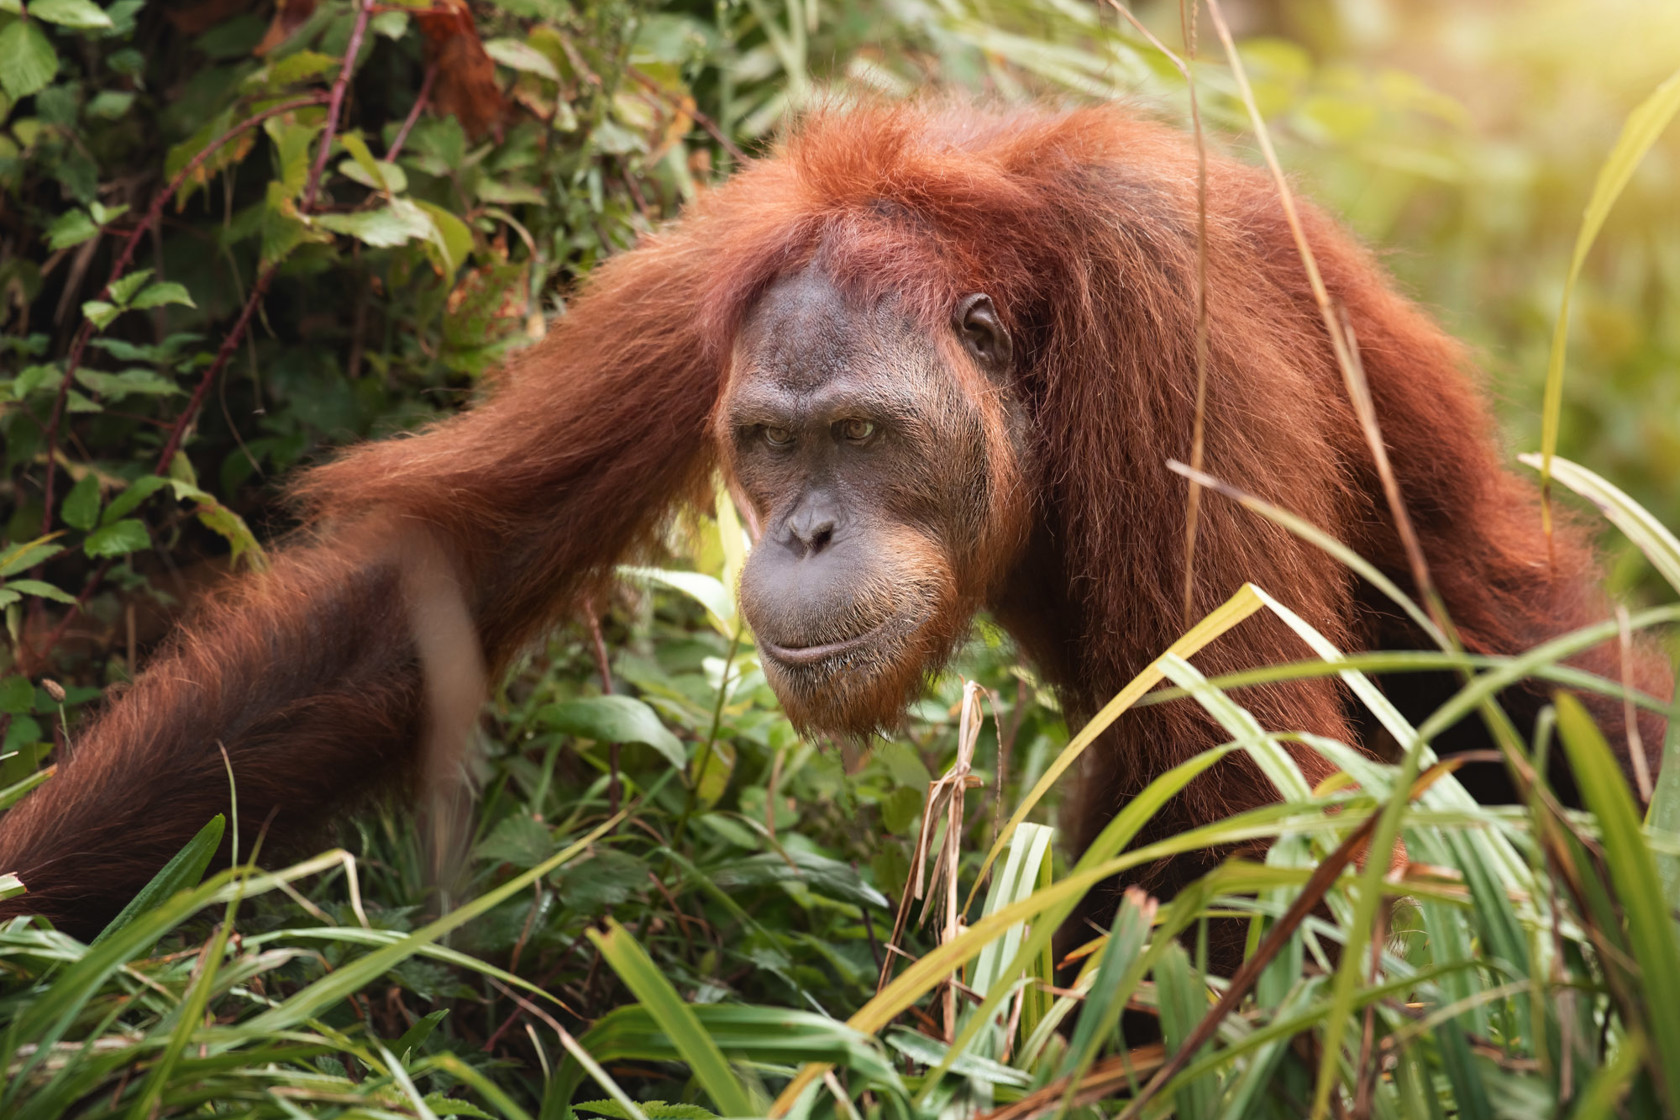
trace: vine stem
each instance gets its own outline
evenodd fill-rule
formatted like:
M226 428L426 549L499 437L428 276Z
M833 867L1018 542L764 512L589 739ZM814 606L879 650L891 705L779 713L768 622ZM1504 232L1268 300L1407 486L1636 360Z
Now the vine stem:
M154 473L165 474L212 385L240 343L276 271L277 263L262 270L236 321L167 437ZM307 213L313 208L338 128L349 83L374 6L373 0L361 0L340 70L327 98L328 112L318 152L300 202L300 212ZM100 296L106 296L130 261L145 231L159 219L168 200L204 161L234 136L275 115L322 102L320 93L265 109L216 139L183 168L154 202L140 226L132 231ZM73 344L48 425L47 472L44 488L43 535L51 531L58 430L70 384L93 332L92 321L85 318ZM44 665L72 617L67 613L40 652L37 659ZM95 571L77 601L86 602L109 567L108 563Z
M328 106L328 117L321 139L321 144L300 202L300 209L306 213L313 207L325 167L331 154L332 146L350 79L353 73L368 23L375 6L372 0L361 0L340 70L332 89Z
M158 223L167 204L212 155L245 131L273 117L325 102L326 94L317 93L271 106L247 118L220 135L192 158L154 199L143 219L128 235L97 298L108 299L114 285L126 272L143 237ZM47 473L44 485L43 535L51 530L56 467L58 431L69 389L95 328L92 320L84 317L73 342L47 427Z

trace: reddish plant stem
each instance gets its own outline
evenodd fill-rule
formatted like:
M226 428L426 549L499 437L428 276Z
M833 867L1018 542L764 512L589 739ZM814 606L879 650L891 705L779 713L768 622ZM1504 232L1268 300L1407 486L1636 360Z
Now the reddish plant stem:
M77 617L100 583L114 561L107 559L91 574L75 601L44 640L38 653L30 650L28 643L20 643L21 651L25 656L23 665L24 675L31 677L47 669L49 656L63 638L73 620ZM132 663L129 667L130 675L135 671Z
M209 390L239 344L278 267L273 264L261 272L235 324L224 339L211 366L207 368L189 402L170 430L154 473L165 474ZM341 68L328 98L328 113L317 156L300 202L300 212L307 213L313 207L339 123L348 86L374 6L371 0L361 0ZM276 106L242 123L201 152L172 180L165 193L156 200L145 221L131 235L102 294L108 295L111 283L119 278L145 229L159 217L167 200L193 170L236 133L276 114L306 105L321 103L319 94L282 106ZM91 321L85 319L75 341L48 427L48 456L43 533L50 532L58 424L71 380L93 330ZM72 609L53 631L37 658L43 666L74 615ZM109 567L107 561L89 579L77 601L78 607L88 599Z
M249 324L277 269L277 265L271 265L260 273L233 327L225 337L211 365L206 368L189 402L175 421L153 472L162 475L166 473L185 436L187 430L200 408L210 388L240 343Z
M628 66L625 71L634 79L670 105L675 110L686 114L705 131L739 164L747 162L749 157L724 134L716 122L687 101L679 101L650 76L633 66Z
M361 0L341 67L332 89L328 106L328 118L321 138L320 147L300 201L300 209L306 213L313 207L325 167L330 156L346 93L360 50L365 31L374 7L372 0Z
M278 104L253 115L226 131L194 156L153 200L143 219L128 235L97 298L109 299L112 287L125 273L142 239L159 221L169 201L208 158L240 134L272 117L324 102L325 95L318 93ZM58 430L69 390L95 329L91 320L84 317L71 346L64 376L57 393L47 426L47 472L44 484L43 534L51 531L56 472Z
M400 153L411 131L429 100L430 93L438 72L438 66L434 63L427 67L420 90L415 101L397 134L394 138L384 158L386 162L394 162Z

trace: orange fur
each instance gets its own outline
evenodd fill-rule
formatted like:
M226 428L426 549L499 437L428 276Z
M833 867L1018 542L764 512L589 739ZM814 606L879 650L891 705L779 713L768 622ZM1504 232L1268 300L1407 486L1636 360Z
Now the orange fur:
M327 814L413 766L424 728L423 669L403 599L402 529L424 533L450 559L491 672L610 578L613 565L648 541L674 503L697 492L719 459L711 423L742 317L771 282L822 255L838 281L863 295L894 296L937 338L964 292L988 292L1016 342L1016 392L1030 415L1029 458L996 497L1033 522L1024 567L963 575L964 591L987 600L1063 694L1073 719L1089 713L1181 631L1185 485L1164 463L1189 457L1195 384L1196 156L1186 137L1120 108L987 110L939 105L816 112L780 148L699 200L683 218L598 269L543 342L513 360L483 404L414 436L360 446L305 476L296 489L312 534L281 552L274 569L203 609L68 754L55 778L0 822L0 869L19 871L31 893L0 905L0 913L42 912L79 934L93 933L228 798L218 743L233 759L243 827L304 836ZM1585 536L1565 526L1550 568L1531 485L1503 468L1492 421L1460 348L1388 284L1370 256L1322 215L1308 211L1308 233L1332 293L1352 322L1397 476L1449 612L1472 650L1510 653L1605 614ZM1206 467L1339 536L1404 585L1408 570L1271 182L1246 165L1210 162ZM1247 579L1267 587L1345 650L1415 644L1416 638L1329 557L1225 501L1202 503L1193 606L1205 612ZM1128 714L1089 758L1077 834L1086 837L1151 776L1224 737L1199 708L1178 702ZM1354 738L1337 684L1315 679L1246 690L1241 698L1268 727ZM1254 767L1234 756L1203 777L1161 817L1160 830L1201 823L1272 797ZM1198 658L1208 674L1307 654L1281 623L1257 616ZM1642 647L1633 676L1640 688L1667 697L1668 667ZM1580 657L1583 667L1618 677L1612 646ZM1592 702L1612 739L1622 738L1620 704ZM1662 723L1642 716L1653 771ZM1325 776L1316 756L1302 755L1312 780Z

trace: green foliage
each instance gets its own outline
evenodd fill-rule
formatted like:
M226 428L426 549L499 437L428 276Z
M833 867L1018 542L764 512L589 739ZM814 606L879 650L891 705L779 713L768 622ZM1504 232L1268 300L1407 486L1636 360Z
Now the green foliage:
M560 631L502 682L488 712L469 850L442 859L408 818L385 813L345 827L346 848L276 873L206 868L222 832L214 821L90 947L24 920L0 928L0 1114L697 1118L765 1110L905 1119L1008 1107L1106 1116L1149 1094L1141 1115L1298 1116L1314 1102L1379 1116L1650 1115L1676 1101L1675 909L1680 898L1680 764L1666 766L1644 823L1596 733L1566 698L1526 752L1564 751L1580 765L1589 812L1479 807L1434 762L1427 740L1522 675L1616 691L1562 663L1615 625L1510 660L1445 653L1344 657L1286 610L1290 588L1248 589L1179 642L1076 736L1004 637L986 623L888 742L823 744L801 740L777 707L732 598L744 536L726 497L711 516L691 511L601 613L606 662L582 625ZM903 97L936 80L1006 98L1140 96L1183 118L1185 91L1174 65L1099 8L1056 1L656 4L649 0L501 0L469 10L498 91L462 94L450 58L427 48L426 7L372 11L345 74L359 9L349 0L281 5L273 26L239 7L0 0L0 495L0 597L11 645L0 656L0 811L46 780L54 746L151 638L143 618L175 609L199 569L263 561L260 542L290 527L275 481L349 440L408 429L461 404L500 360L541 333L573 282L692 198L828 86ZM1254 6L1242 56L1284 163L1377 243L1409 247L1393 267L1487 357L1519 444L1539 447L1547 369L1568 367L1545 422L1561 453L1552 474L1626 533L1617 582L1665 605L1678 575L1680 318L1657 313L1680 293L1673 136L1644 122L1596 196L1594 178L1626 116L1673 70L1672 26L1552 0L1541 17L1455 13L1445 31L1396 4L1282 3ZM1052 811L1077 753L1128 706L1189 694L1227 728L1232 742L1157 778L1071 867L1052 852ZM1242 706L1241 684L1333 673L1408 752L1397 766L1303 735L1355 784L1314 790ZM1130 894L1059 987L1050 935L1094 885L1167 855L1270 840L1264 864L1230 860L1166 903ZM1230 751L1247 751L1280 792L1279 805L1133 850L1131 844L1168 798ZM989 693L955 846L966 921L908 904L898 949L888 950L898 899L933 877L949 810L930 813L929 783L960 758L965 678ZM1192 662L1218 631L1262 610L1292 625L1321 660L1209 682ZM1203 968L1208 922L1235 913L1271 961L1209 1021L1228 984ZM1462 671L1462 693L1420 729L1405 724L1365 672ZM1195 65L1213 143L1246 152L1244 112L1223 66ZM1410 866L1344 862L1361 828L1403 839ZM1128 1048L1118 1029L1126 1006L1159 1014L1165 1046ZM1176 4L1138 5L1145 22L1178 44ZM1328 865L1321 903L1287 919L1316 867ZM1632 616L1636 628L1675 620L1662 605ZM432 66L433 109L411 114ZM1287 511L1255 511L1311 536Z

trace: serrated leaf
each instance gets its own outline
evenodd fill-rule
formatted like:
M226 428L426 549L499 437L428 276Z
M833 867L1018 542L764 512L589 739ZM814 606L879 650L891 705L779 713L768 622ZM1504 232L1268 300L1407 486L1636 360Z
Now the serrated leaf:
M407 200L395 199L387 206L377 210L345 214L330 214L317 216L313 223L322 228L347 235L374 247L392 247L402 245L414 239L430 239L434 225L420 209Z
M18 579L10 581L5 584L6 589L28 595L36 596L69 605L75 605L77 600L74 596L51 584L36 579Z
M271 118L263 126L275 147L275 163L280 172L279 183L281 193L288 199L297 197L306 184L311 163L311 147L321 128L285 122L277 118Z
M131 483L109 503L102 519L104 523L110 524L127 515L148 497L169 484L169 480L156 476L145 476Z
M83 302L82 307L83 314L94 323L95 327L102 330L121 313L122 309L108 302L97 300L92 300Z
M74 29L108 29L114 26L109 14L89 0L32 0L28 8L29 15L36 19Z
M132 369L116 374L96 370L78 369L75 376L77 382L91 391L102 395L108 400L115 401L131 394L158 396L178 394L183 391L175 384L149 370Z
M64 551L64 545L49 543L61 533L55 532L31 541L20 543L0 552L0 579L33 567Z
M435 261L444 275L452 275L467 259L473 248L473 237L470 229L459 217L439 206L421 201L416 204L429 218L432 226L428 239L440 255L441 261Z
M314 51L304 50L290 55L272 64L265 74L270 90L312 79L337 66L340 61L337 57Z
M49 224L46 231L50 248L54 251L74 246L98 235L99 228L84 210L74 209L59 216Z
M398 164L375 160L372 172L354 159L345 159L338 166L339 173L368 188L394 194L407 190L406 174Z
M554 64L545 54L521 40L509 38L493 38L483 42L484 51L495 61L513 70L534 74L551 81L559 82L559 74Z
M468 1101L452 1097L448 1097L441 1093L431 1093L424 1098L424 1102L434 1115L441 1117L446 1116L468 1117L477 1120L496 1120L495 1116ZM435 1012L420 1021L424 1023L434 1016L442 1016L444 1012ZM401 15L405 13L383 13Z
M219 502L205 501L199 503L196 515L200 523L225 539L230 547L230 561L236 565L247 553L251 554L255 567L264 567L266 554L252 531L239 515Z
M0 31L0 86L13 101L32 95L46 86L56 75L59 63L53 46L36 21L16 20Z
M663 725L651 707L642 701L630 697L613 695L575 699L543 706L536 715L537 722L551 730L608 743L643 743L656 749L676 767L685 766L686 755L681 741Z
M145 525L136 520L121 520L105 526L90 534L84 544L84 551L90 558L105 558L121 556L149 547L150 541Z
M149 286L139 293L130 304L131 309L146 309L171 304L177 304L197 308L185 286L175 282L159 282Z
M137 270L122 277L110 284L111 301L121 307L128 307L133 296L150 278L154 271L151 267Z
M368 176L378 178L377 161L363 138L355 132L346 132L338 138L341 145L350 155L354 163L359 166Z
M90 530L97 524L100 507L99 479L90 470L72 488L66 497L61 510L61 516L65 523L82 530Z

